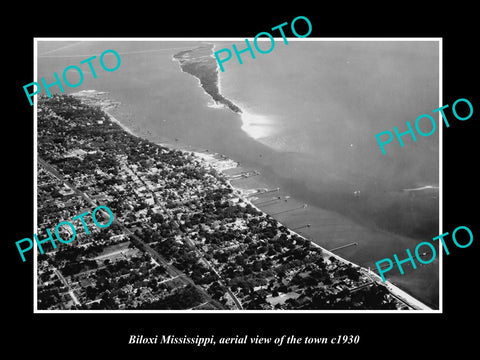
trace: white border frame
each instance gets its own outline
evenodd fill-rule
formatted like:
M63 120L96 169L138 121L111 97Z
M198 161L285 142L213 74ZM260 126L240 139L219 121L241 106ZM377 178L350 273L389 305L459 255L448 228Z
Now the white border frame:
M443 314L443 252L439 250L439 309L421 310L41 310L37 308L38 303L37 284L37 249L35 245L33 260L33 285L34 289L33 293L34 309L33 313L48 314L56 314L60 313L77 314L93 313L104 314L149 314L153 313L176 314L278 314L363 314L367 313L382 314ZM252 40L255 38L246 38L232 37L220 38L216 37L206 38L127 38L92 37L79 38L71 37L54 37L52 38L33 38L34 42L34 81L37 82L38 74L38 69L37 65L38 55L37 42L42 41L131 41L166 41L199 41L215 41L220 42ZM439 108L443 102L443 37L382 37L358 38L346 37L318 38L314 37L296 38L287 37L287 41L323 41L327 42L356 41L364 42L381 41L437 41L439 45ZM33 139L34 149L34 177L33 181L34 187L34 225L33 234L36 234L37 224L37 108L37 95L35 95L33 107L34 113ZM443 234L443 126L439 126L439 234ZM274 37L275 41L283 41L283 38ZM270 40L265 38L259 38L256 40L265 41ZM442 120L439 112L439 125ZM439 244L439 249L443 248Z

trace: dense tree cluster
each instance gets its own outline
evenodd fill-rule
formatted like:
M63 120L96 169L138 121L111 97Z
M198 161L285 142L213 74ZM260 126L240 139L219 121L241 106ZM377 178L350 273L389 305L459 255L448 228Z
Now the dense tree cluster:
M227 298L235 296L246 309L318 309L389 308L396 305L387 298L388 293L383 286L366 286L354 291L349 290L366 281L357 268L327 257L321 250L237 196L222 174L201 164L193 154L160 146L125 132L98 107L86 105L73 96L55 96L49 99L41 98L39 102L39 157L54 167L79 190L102 198L115 214L116 219L132 231L122 240L111 240L117 235L126 235L118 224L113 224L108 230L95 232L90 241L79 246L65 246L51 254L38 257L39 262L50 264L79 286L82 305L74 306L83 309L181 309L192 308L206 302L208 296L227 307ZM50 199L38 211L39 219L44 220L59 212L70 215L86 206L80 196L73 197L68 211L57 205L65 198L57 182L42 182L39 195ZM47 265L39 278L45 284L39 295L39 308L48 308L61 301L62 296L55 296L55 289L66 294L67 290ZM99 257L106 245L118 241L130 242L129 250L138 252L110 259ZM174 278L165 266L165 262L190 278L195 285L188 285ZM274 306L272 298L281 299ZM166 261L157 262L159 255Z

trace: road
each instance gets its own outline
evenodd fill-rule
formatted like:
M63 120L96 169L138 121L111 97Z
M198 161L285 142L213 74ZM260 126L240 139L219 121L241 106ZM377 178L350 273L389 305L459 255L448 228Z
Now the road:
M39 164L43 166L45 170L49 172L55 177L59 180L66 184L66 185L87 201L90 205L97 206L97 204L83 192L79 190L65 179L65 177L58 172L54 167L39 157L37 159Z
M224 287L231 298L237 307L238 310L243 310L242 304L225 283L223 279L217 271L215 267L211 264L197 248L195 244L191 239L187 238L187 241L192 248L194 249L197 254L202 260L216 275L220 284Z
M203 288L195 284L193 280L186 275L171 264L162 256L139 237L133 233L130 229L126 228L123 224L118 223L118 221L114 220L122 229L125 233L141 243L145 251L149 253L155 261L165 266L169 274L173 277L177 277L187 285L192 285L207 299L211 302L213 306L219 309L224 309L224 306L220 303L212 298Z
M348 290L352 293L353 292L361 289L376 283L373 281L371 281L367 283Z
M66 280L58 269L54 268L53 269L54 271L57 276L66 287L67 287L68 291L69 294L76 305L81 305L81 304L75 295L69 284L68 284Z
M123 253L128 251L128 249L119 249L119 250L111 252L106 254L100 255L96 257L93 258L93 260L99 260L113 256L119 254L121 254L125 256Z
M140 243L147 252L159 263L165 266L169 274L173 277L177 277L187 285L193 285L202 295L208 301L217 309L224 309L224 306L220 303L212 298L203 288L197 285L186 275L169 263L156 251L152 248L123 224L119 222L115 217L112 223L116 223L122 230L125 234L129 235ZM59 173L54 167L39 157L38 158L38 163L47 171L64 183L93 206L98 206L95 202L82 191L78 189L70 183L65 180L64 176ZM59 276L63 279L64 283L68 286L60 271L56 270ZM71 297L80 304L72 292Z

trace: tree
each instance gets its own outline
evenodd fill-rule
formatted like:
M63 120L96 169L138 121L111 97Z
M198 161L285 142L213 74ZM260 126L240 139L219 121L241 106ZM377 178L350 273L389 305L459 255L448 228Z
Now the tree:
M151 219L153 223L163 223L165 220L163 216L159 213L153 213L153 215L151 215Z
M41 261L48 260L49 257L47 256L49 255L43 254L38 253L37 258L37 259L40 263Z
M252 270L255 272L258 272L262 270L262 262L258 260L256 260L253 262L253 266Z
M235 259L236 264L241 265L239 266L243 266L245 263L245 258L240 254L236 256Z
M330 276L327 276L322 282L326 285L331 285L332 283Z
M297 299L292 298L290 298L285 301L285 304L289 306L289 308L296 309L300 304Z

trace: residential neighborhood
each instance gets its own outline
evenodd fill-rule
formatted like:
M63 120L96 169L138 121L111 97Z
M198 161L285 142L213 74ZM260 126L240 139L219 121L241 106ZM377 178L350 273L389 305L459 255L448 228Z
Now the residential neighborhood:
M114 224L102 230L89 223L90 235L78 230L75 241L54 248L44 245L44 254L37 255L37 305L40 310L292 310L335 309L357 310L382 309L405 309L409 307L362 269L328 253L282 225L272 217L260 211L229 184L228 177L203 158L191 152L171 149L132 135L115 122L98 106L84 103L74 96L55 95L50 98L40 96L38 104L37 234L40 240L46 237L46 229L52 229L60 222L101 205L109 206L115 216ZM81 221L75 220L76 229L81 229Z

